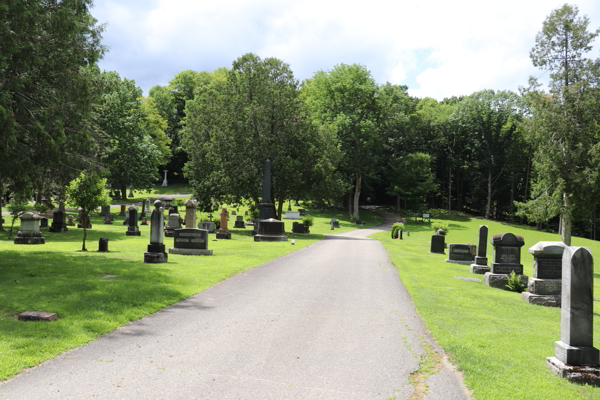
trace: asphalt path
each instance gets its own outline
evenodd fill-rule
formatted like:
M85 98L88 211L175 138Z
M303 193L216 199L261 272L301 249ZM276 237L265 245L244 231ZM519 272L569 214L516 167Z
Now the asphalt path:
M430 343L443 352L428 334L383 246L366 236L381 230L389 230L392 219L386 218L387 224L373 229L364 229L333 235L308 247L233 277L191 298L114 331L82 347L69 352L0 384L0 399L220 399L390 399L407 399L416 392L409 378L411 373L419 368L419 359L426 354L424 343ZM428 378L428 392L423 399L468 399L460 377L446 361L443 370Z

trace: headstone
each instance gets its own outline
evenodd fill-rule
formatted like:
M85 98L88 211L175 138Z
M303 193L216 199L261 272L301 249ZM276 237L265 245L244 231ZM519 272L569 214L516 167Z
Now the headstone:
M108 252L108 238L100 238L99 241L99 245L98 252Z
M332 218L331 223L332 223L332 227L335 228L340 228L340 223L336 218Z
M179 214L178 208L179 207L175 205L171 205L167 207L168 213L169 215L175 213Z
M150 243L148 246L148 251L144 255L144 263L162 263L168 261L168 255L165 251L164 240L164 209L160 200L156 200L154 203L154 209L151 216L150 237Z
M90 229L92 228L91 219L88 214L89 213L84 213L81 209L79 216L80 219L77 228L84 228Z
M300 216L305 216L306 214L306 213L305 209L298 209L298 212Z
M356 219L355 223L358 225L361 225L362 223L363 222L359 219Z
M52 224L49 229L49 232L53 232L58 233L66 232L69 230L68 229L65 224L65 216L64 211L56 210L53 213L53 219Z
M300 215L299 211L287 211L286 214L285 219L300 219Z
M309 227L299 222L293 222L292 231L294 233L310 233L309 228Z
M272 218L265 220L260 220L258 224L258 228L257 233L254 237L254 242L263 241L287 241L288 237L285 235L285 231L284 222Z
M594 313L593 300L594 275L593 266L593 259L589 250L583 247L565 247L562 259L562 282L561 305L560 341L556 341L556 357L547 358L549 368L558 375L579 383L589 383L597 385L600 380L600 351L593 346L593 317Z
M523 300L529 303L547 306L560 307L561 301L562 260L564 250L566 246L563 242L549 242L543 241L537 243L528 250L533 256L533 277L529 278L527 291L522 293Z
M68 215L67 218L67 226L75 226L75 224L73 220L73 215Z
M99 216L104 216L111 213L110 208L111 208L110 205L108 206L101 206L101 213L100 211Z
M126 231L126 235L129 236L140 236L141 234L138 227L137 213L137 209L135 205L133 205L129 207L128 214L128 230Z
M213 253L212 249L208 249L208 231L202 229L192 228L182 228L180 229L176 229L174 233L174 247L169 249L169 253L175 254L192 255L212 255Z
M233 216L237 215L237 214L235 210L232 210L231 215Z
M244 214L246 216L248 216L248 211L246 210Z
M142 220L145 216L146 218L146 209L149 209L149 200L147 199L143 199L142 202L142 207L141 212L139 218L139 220Z
M142 217L142 221L141 225L148 225L147 219L146 217Z
M162 187L167 187L168 185L167 174L168 170L165 169L164 172L164 179L162 183Z
M480 225L478 236L477 256L475 258L475 262L470 265L470 272L477 274L484 274L491 271L487 264L488 263L487 254L487 249L488 227L485 225Z
M171 213L173 214L169 214L167 226L165 229L165 236L168 237L174 237L174 233L175 229L179 229L181 228L180 221L180 215L177 213Z
M491 272L486 272L484 276L484 281L487 286L509 290L506 286L508 282L508 275L514 271L519 277L522 285L527 285L528 281L528 277L523 274L523 266L520 262L520 254L521 248L524 244L524 238L510 233L505 233L492 236L492 244L494 248Z
M449 253L446 262L468 265L470 265L474 260L476 252L476 246L471 244L449 244L448 247Z
M215 233L215 223L211 221L202 221L198 223L198 225L199 229L203 229L208 231L210 233Z
M445 254L445 235L436 234L432 235L430 251L430 253L443 254Z
M196 228L196 219L197 205L197 201L192 199L188 199L185 204L186 208L185 220L185 224L187 228Z
M263 199L260 203L260 215L259 219L262 220L272 219L275 217L274 212L274 206L271 202L271 162L268 158L264 162L263 190Z
M57 313L46 312L30 311L26 311L18 314L18 321L53 321L57 320Z
M26 212L21 215L20 220L20 227L14 240L14 244L45 244L45 239L40 231L40 223L41 217L37 214L33 212Z
M104 215L104 224L113 224L113 215L110 213L108 213Z
M48 218L44 217L42 217L40 221L40 228L48 228Z
M245 224L244 221L243 216L237 216L236 219L234 226L234 228L240 228L244 229L245 228Z
M125 216L126 214L126 206L125 204L121 204L120 209L119 217L120 216Z
M124 219L123 224L124 225L129 225L129 214L127 213Z
M216 235L217 240L218 239L231 239L231 234L228 230L228 213L227 208L223 207L220 215L221 219L220 220L220 227L219 231Z

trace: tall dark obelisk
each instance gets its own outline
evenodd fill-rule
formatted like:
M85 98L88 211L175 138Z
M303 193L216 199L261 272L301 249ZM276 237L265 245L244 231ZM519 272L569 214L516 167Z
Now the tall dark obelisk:
M264 162L264 173L263 194L263 198L259 205L260 207L260 212L259 219L262 220L273 218L275 218L274 211L274 206L271 202L271 162L268 158Z

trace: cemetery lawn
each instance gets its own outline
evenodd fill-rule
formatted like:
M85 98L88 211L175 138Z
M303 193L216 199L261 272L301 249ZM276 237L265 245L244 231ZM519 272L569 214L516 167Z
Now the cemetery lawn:
M560 340L560 309L527 304L521 300L521 294L488 287L483 284L483 275L469 274L469 266L445 262L447 255L428 253L433 232L429 223L419 224L409 220L405 229L411 231L411 237L404 236L404 240L392 240L388 231L371 236L381 241L386 248L427 327L452 360L464 374L465 381L477 400L524 399L600 399L600 388L576 385L553 375L547 366L546 357L555 356L555 342ZM523 236L526 242L520 253L525 275L532 276L532 256L527 249L540 241L561 241L558 235L533 230L528 227L503 224L487 220L454 216L443 216L432 219L449 223L449 228L446 243L476 244L479 225L489 225L488 243L493 235L508 232ZM600 349L600 302L594 302L594 346ZM573 237L572 245L589 247L593 255L600 255L600 242ZM594 289L596 298L600 298L600 266L595 256L595 260ZM454 277L480 278L482 283L459 280ZM487 255L490 266L493 255L492 246L488 244Z
M288 234L289 242L254 242L250 233L251 229L230 229L233 239L213 241L215 234L209 234L209 248L213 250L213 256L189 256L169 254L168 262L161 264L144 264L143 259L149 240L149 226L140 225L141 236L125 236L127 226L123 225L123 217L115 216L114 225L103 225L103 217L92 217L93 229L88 230L87 252L80 252L84 230L72 226L67 233L53 233L44 228L42 232L46 239L45 245L15 245L6 231L0 233L0 250L2 257L0 264L0 380L8 379L21 371L95 339L104 334L191 296L231 276L303 248L323 238L323 234L332 233L329 222L332 217L341 220L341 229L335 229L336 233L357 228L350 223L347 212L326 211L322 214L306 209L315 219L310 234ZM41 311L57 313L59 320L52 322L22 322L17 320L17 314L25 311ZM361 210L365 228L383 223L381 217ZM109 253L97 252L100 237L108 238ZM286 232L291 232L293 220L285 220ZM166 249L173 246L173 238L165 238ZM230 227L236 218L230 216ZM119 209L113 207L113 213Z

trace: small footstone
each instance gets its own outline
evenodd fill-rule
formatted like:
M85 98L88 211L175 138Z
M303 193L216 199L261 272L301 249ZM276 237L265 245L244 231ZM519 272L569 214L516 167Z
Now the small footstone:
M18 320L23 321L53 321L58 319L56 313L45 312L31 311L27 311L19 314L18 316Z
M455 276L456 279L468 281L474 282L481 283L481 280L477 278L463 277L459 277Z

